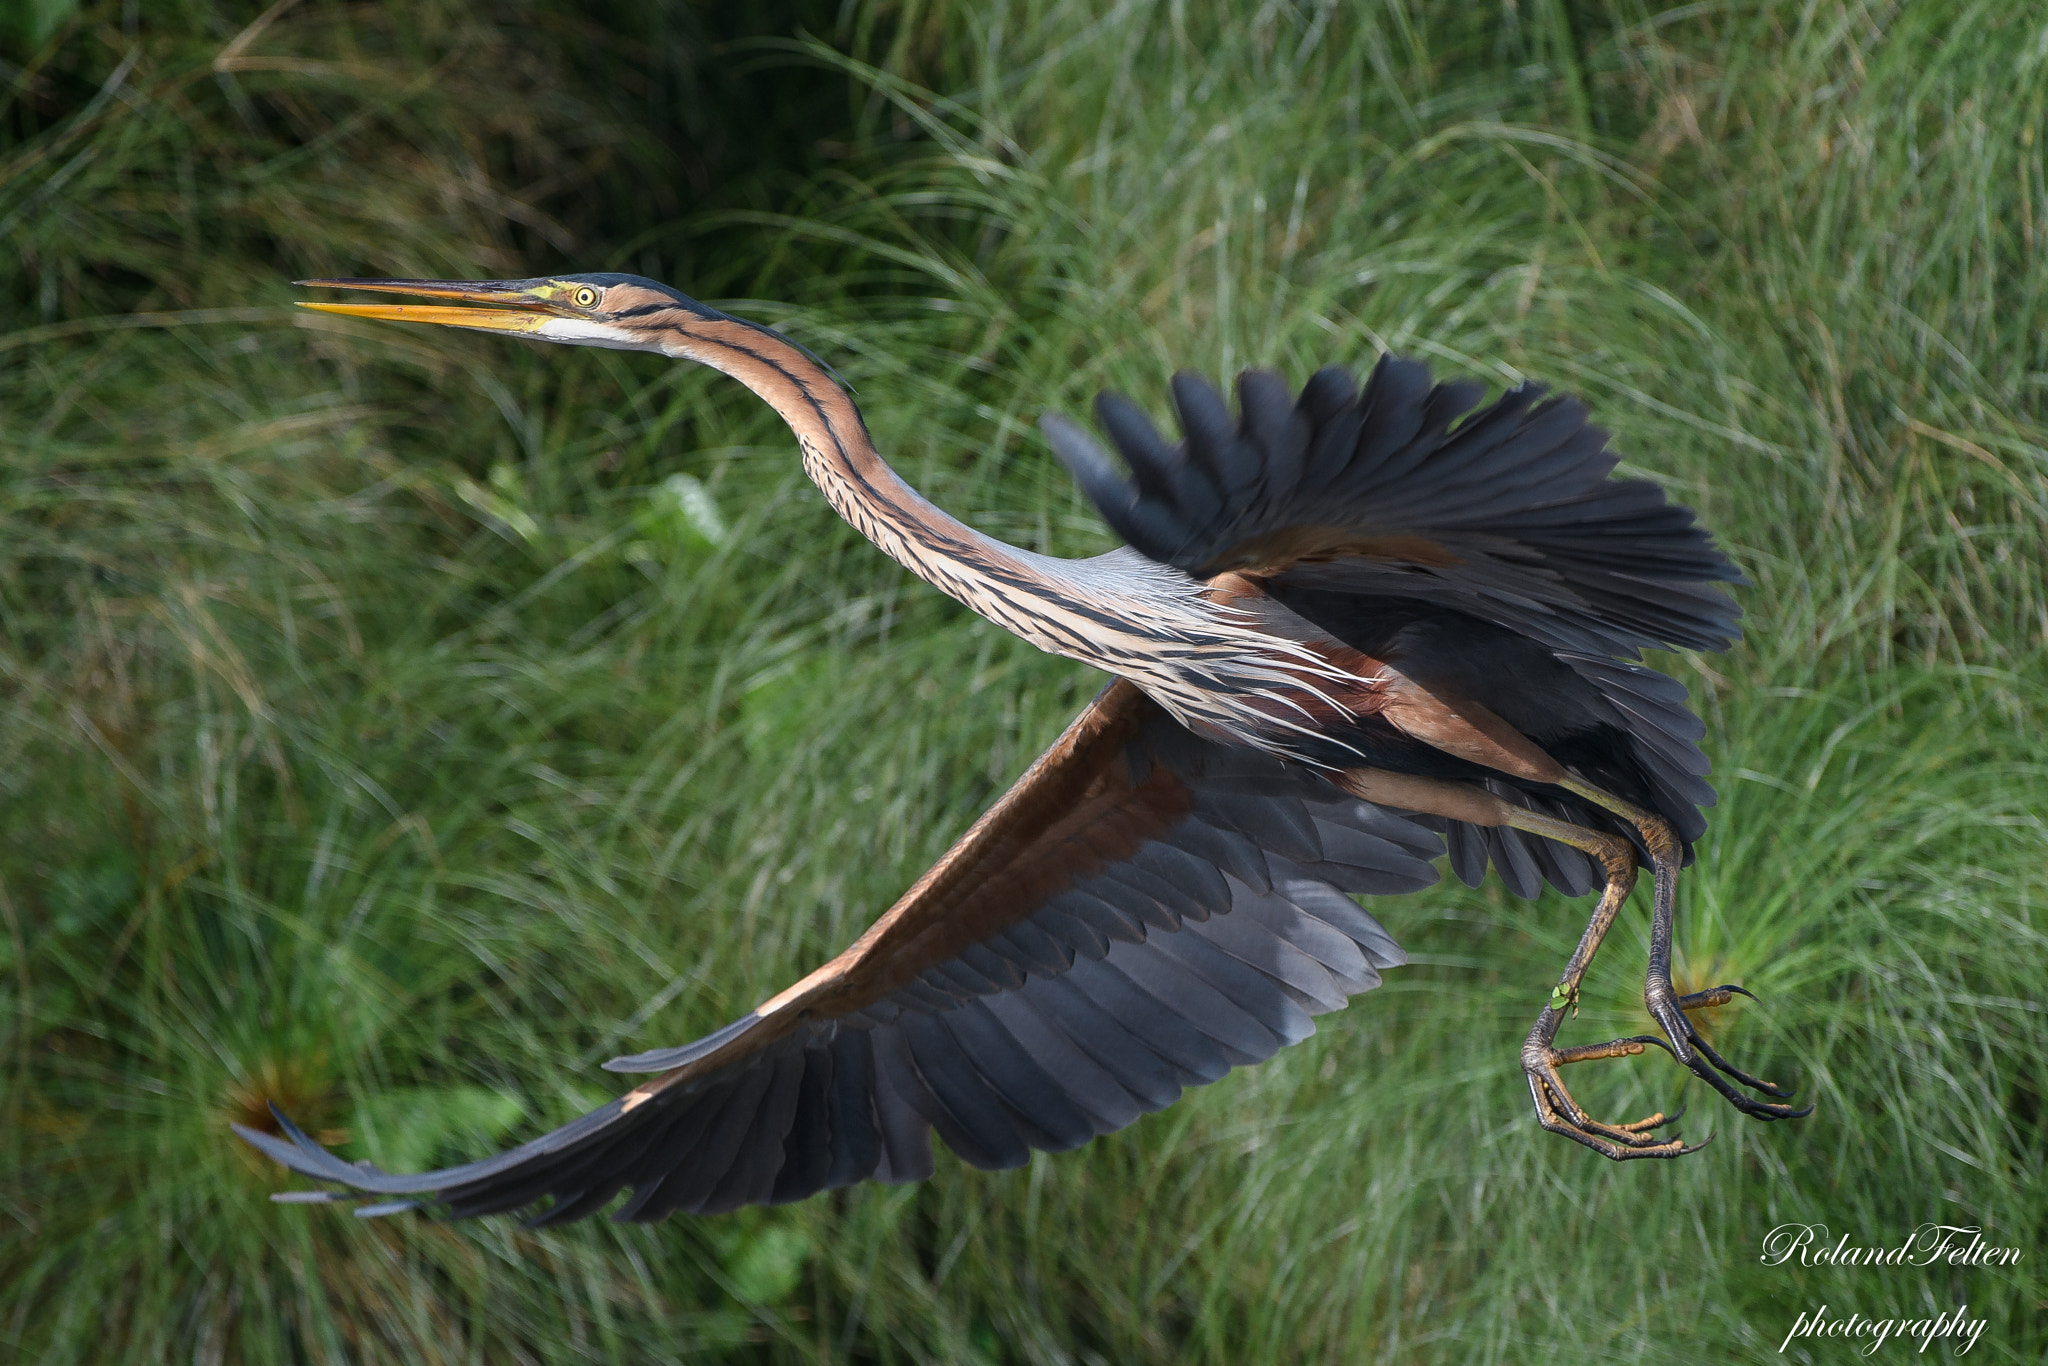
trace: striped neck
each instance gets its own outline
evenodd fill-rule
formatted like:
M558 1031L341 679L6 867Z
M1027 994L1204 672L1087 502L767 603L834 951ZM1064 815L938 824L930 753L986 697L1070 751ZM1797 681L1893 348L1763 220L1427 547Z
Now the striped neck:
M967 526L920 496L881 460L851 399L803 349L764 328L706 310L674 324L658 349L672 356L708 365L742 382L778 412L799 439L806 471L845 520L917 576L1038 648L1129 679L1186 726L1277 753L1288 753L1313 732L1313 708L1346 710L1332 693L1359 682L1327 658L1319 632L1260 593L1238 600L1128 548L1087 560L1062 560L1011 547Z
M1010 546L963 523L920 495L880 457L853 401L805 351L774 332L732 317L693 315L662 342L664 353L710 366L746 385L781 416L799 440L805 472L848 523L924 581L1042 649L1109 668L1071 629L1072 604L1104 594L1099 577L1076 571L1083 564L1040 555Z

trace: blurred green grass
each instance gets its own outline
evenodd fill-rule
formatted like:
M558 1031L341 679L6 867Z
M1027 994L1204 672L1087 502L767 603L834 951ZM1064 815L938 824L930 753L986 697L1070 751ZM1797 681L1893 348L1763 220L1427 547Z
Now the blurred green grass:
M1770 1356L1803 1309L1927 1315L1965 1302L1990 1324L1972 1359L2036 1361L2046 1345L2043 1023L2048 307L2042 126L2048 31L2018 7L1879 0L1681 7L1404 0L1239 15L1133 4L873 5L790 15L783 41L719 47L714 7L283 6L186 4L62 6L10 36L0 164L0 677L0 929L0 1343L26 1361L1543 1361ZM639 269L799 335L854 382L884 451L933 499L1007 540L1070 555L1109 544L1031 429L1111 385L1159 411L1172 368L1364 366L1385 346L1500 384L1527 374L1586 395L1630 462L1700 508L1750 576L1746 642L1725 656L1667 658L1707 715L1722 800L1683 899L1680 973L1758 991L1713 1023L1730 1050L1820 1102L1801 1125L1746 1126L1652 1058L1590 1075L1581 1094L1603 1114L1695 1104L1687 1129L1718 1137L1687 1162L1614 1167L1534 1130L1514 1054L1586 907L1450 887L1374 907L1416 960L1302 1046L1084 1150L991 1176L944 1158L934 1182L653 1229L372 1222L266 1203L281 1176L225 1137L272 1098L358 1156L447 1161L558 1121L609 1092L598 1060L716 1026L844 944L957 834L1099 684L930 594L841 524L799 475L788 435L735 385L650 358L424 335L290 313L292 276ZM1925 1220L1976 1224L2027 1259L1999 1270L1762 1267L1764 1232L1797 1221L1884 1245ZM1641 1030L1639 912L1599 964L1573 1038ZM1787 1360L1836 1360L1851 1348L1805 1342Z

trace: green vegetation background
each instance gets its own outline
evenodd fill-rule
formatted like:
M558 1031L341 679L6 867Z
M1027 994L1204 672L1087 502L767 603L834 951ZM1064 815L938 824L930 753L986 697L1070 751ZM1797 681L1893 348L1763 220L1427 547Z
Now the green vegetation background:
M1638 0L1371 0L1230 7L1137 0L735 4L35 0L0 21L0 1308L0 1356L25 1361L1681 1362L1771 1359L1800 1311L1986 1317L1972 1361L2039 1361L2048 1342L2048 1122L2043 1119L2048 670L2047 20L2007 0L1717 0L1664 10ZM787 433L735 384L657 360L295 314L298 275L507 276L603 267L653 274L802 337L856 384L882 447L934 500L1008 540L1071 555L1109 544L1032 427L1115 386L1159 412L1171 369L1364 367L1385 347L1500 385L1527 374L1586 396L1637 471L1699 508L1750 577L1746 641L1724 656L1663 659L1695 691L1723 797L1681 907L1682 976L1758 992L1711 1023L1723 1047L1819 1103L1803 1124L1746 1125L1656 1056L1588 1071L1581 1094L1613 1116L1690 1103L1697 1157L1617 1168L1535 1130L1514 1057L1587 907L1450 886L1373 907L1415 959L1303 1045L1082 1151L987 1175L943 1157L935 1180L725 1218L545 1232L271 1205L285 1178L227 1137L274 1099L350 1154L397 1166L461 1159L556 1123L610 1093L600 1059L701 1034L841 947L969 822L1099 684L928 592L841 524L801 477ZM1884 1245L1926 1220L1983 1225L2017 1267L1857 1270L1760 1266L1762 1235L1789 1221ZM1572 1039L1642 1030L1640 913L1610 942ZM1851 1360L1852 1344L1806 1341L1784 1360Z

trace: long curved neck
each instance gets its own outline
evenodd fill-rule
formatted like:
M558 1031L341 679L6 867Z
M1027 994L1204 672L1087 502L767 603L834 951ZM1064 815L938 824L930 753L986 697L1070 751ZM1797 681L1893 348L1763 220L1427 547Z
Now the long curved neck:
M881 460L852 401L813 358L783 337L726 315L694 313L668 330L661 351L711 366L747 385L788 423L801 445L805 470L846 520L913 573L1037 647L1127 677L1185 724L1280 753L1301 724L1234 699L1271 699L1275 708L1307 717L1306 704L1333 704L1326 689L1359 682L1304 640L1320 633L1260 594L1246 604L1221 601L1185 573L1126 549L1091 560L1059 560L1008 546L965 525L920 496ZM1308 703L1286 700L1298 692Z
M740 381L777 411L798 438L805 471L847 522L923 580L1042 648L1079 658L1071 632L1049 618L1069 616L1076 602L1099 593L1100 586L1073 572L1075 564L1015 548L971 528L922 497L881 459L853 402L813 358L779 335L737 319L695 316L662 347L666 353L710 366Z

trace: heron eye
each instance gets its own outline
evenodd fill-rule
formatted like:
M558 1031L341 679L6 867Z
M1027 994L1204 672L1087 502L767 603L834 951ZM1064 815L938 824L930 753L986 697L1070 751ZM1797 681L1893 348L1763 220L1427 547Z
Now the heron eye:
M573 296L573 302L578 307L588 309L596 304L598 297L597 290L588 286L578 287Z

